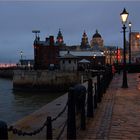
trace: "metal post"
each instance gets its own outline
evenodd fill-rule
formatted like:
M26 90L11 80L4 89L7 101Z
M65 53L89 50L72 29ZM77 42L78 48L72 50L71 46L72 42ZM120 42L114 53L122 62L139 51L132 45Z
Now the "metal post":
M67 126L67 139L76 139L76 126L75 111L75 101L74 88L70 88L69 90L68 97L68 111Z
M7 125L4 121L0 121L0 140L8 140L8 132Z
M98 73L97 76L97 92L98 96L97 94L98 98L98 102L101 102L101 91L100 87L101 87L100 77L100 73Z
M47 119L47 134L46 138L50 140L53 138L52 133L52 121L50 116L48 116Z
M131 26L129 26L129 64L131 64Z
M98 100L97 93L97 83L94 83L94 109L98 108L97 107L97 98Z
M93 108L94 110L93 105L93 90L92 79L89 79L88 82L88 91L87 104L87 117L93 117Z
M122 28L123 30L123 36L124 46L123 57L124 55L123 69L123 79L122 88L128 88L127 79L126 65L126 41L125 32L126 28L125 23Z

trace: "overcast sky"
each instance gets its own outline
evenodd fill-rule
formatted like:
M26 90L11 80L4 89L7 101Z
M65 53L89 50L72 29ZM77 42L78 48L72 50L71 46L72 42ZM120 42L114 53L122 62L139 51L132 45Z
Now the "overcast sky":
M120 33L122 25L120 19L120 14L125 6L125 8L129 13L129 19L133 25L132 30L140 31L140 1L103 1L81 0L73 1L75 0L68 1L64 0L40 1L35 0L29 1L28 0L24 1L14 1L12 0L6 1L2 0L4 1L0 1L0 49L1 47L0 54L0 62L18 62L20 55L20 51L23 51L23 57L27 59L29 58L33 58L33 48L34 34L32 34L32 30L40 30L41 32L40 34L41 40L45 40L46 37L53 35L56 37L60 27L63 34L64 40L67 45L76 45L80 44L82 35L84 30L85 30L87 34L90 41L97 28L101 35L104 40L104 45L113 45L117 46L122 47L123 42L123 36L121 32ZM128 31L126 36L128 38Z

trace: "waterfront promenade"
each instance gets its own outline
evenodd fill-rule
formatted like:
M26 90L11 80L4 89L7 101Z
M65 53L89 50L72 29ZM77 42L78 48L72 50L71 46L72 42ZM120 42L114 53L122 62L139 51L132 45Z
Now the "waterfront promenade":
M102 139L109 140L139 140L140 138L140 74L128 74L128 84L129 88L125 89L121 88L122 82L122 75L120 75L116 74L111 83L108 90L107 91L103 98L101 103L98 105L98 109L96 110L94 118L89 121L87 127L86 131L81 131L81 133L79 133L78 139L89 140L87 139L98 140L104 140Z
M129 88L123 89L125 88L121 88L122 82L122 74L116 74L113 78L113 79L106 92L103 96L101 103L98 103L98 106L94 113L94 117L87 120L86 130L81 130L77 131L77 139L84 140L91 140L89 139L96 140L139 140L140 138L140 83L140 74L136 73L133 74L128 74L128 84ZM40 110L36 112L22 120L16 123L15 126L18 128L30 131L40 126L45 120L47 115L56 116L57 113L65 106L67 99L67 94L64 95L53 102L54 106L53 107L51 103L44 107ZM27 139L27 140L36 139L45 140L46 134L46 129L44 129L43 132L35 136L30 137L26 137L16 136L15 138L15 135L9 134L9 139L11 140L16 139L20 140ZM66 114L68 113L64 113L63 115L53 127L53 131L58 131L60 126L66 119ZM65 127L65 132L62 139L66 140L66 129ZM56 133L53 133L54 139Z

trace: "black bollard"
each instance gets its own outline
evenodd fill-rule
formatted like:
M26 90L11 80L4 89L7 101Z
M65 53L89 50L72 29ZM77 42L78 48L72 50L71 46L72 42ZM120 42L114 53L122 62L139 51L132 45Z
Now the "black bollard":
M101 89L99 88L101 88L100 75L98 72L97 77L97 92L98 96L96 97L98 97L97 101L100 102L101 102Z
M97 98L98 100L97 93L97 83L94 83L94 109L98 108L97 107Z
M81 117L80 122L81 126L80 124L81 127L81 130L85 130L86 128L86 122L85 109L85 105L86 93L86 89L83 85L79 84L77 84L74 88L75 97L76 111L78 113L80 113L80 117Z
M53 138L52 133L52 120L50 116L48 116L47 119L47 134L46 138L50 140Z
M85 130L86 128L86 122L85 109L85 99L84 98L86 97L82 98L81 103L81 130Z
M8 132L7 125L4 121L0 121L0 140L8 140Z
M70 88L68 94L68 109L67 124L67 139L76 139L76 124L75 113L76 115L75 110L75 101L74 88Z
M87 117L93 117L93 112L94 114L93 109L94 109L93 106L93 90L92 79L89 79L88 82L88 91L87 104Z

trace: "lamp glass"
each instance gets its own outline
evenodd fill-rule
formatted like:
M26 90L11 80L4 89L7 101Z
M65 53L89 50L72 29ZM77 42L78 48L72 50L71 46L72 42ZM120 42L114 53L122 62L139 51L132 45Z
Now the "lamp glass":
M124 8L123 12L120 14L123 25L124 24L127 22L128 15L129 15L125 8Z
M129 27L133 26L132 25L131 21L130 23L129 21Z

